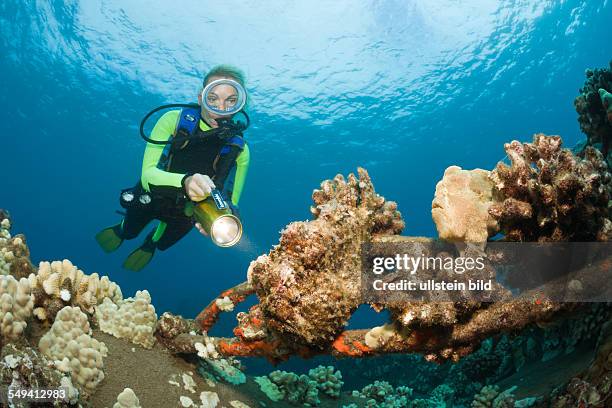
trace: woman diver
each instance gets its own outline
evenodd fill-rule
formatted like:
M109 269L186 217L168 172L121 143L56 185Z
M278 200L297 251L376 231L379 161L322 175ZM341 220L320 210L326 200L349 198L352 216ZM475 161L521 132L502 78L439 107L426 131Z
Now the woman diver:
M137 237L151 220L157 219L161 222L147 236L143 244L129 255L122 266L128 270L139 271L150 262L156 249L165 250L181 239L195 226L203 235L209 235L205 227L194 220L194 207L211 195L219 209L218 203L227 204L233 214L237 216L237 208L244 185L250 159L249 149L243 137L243 131L248 127L249 119L243 109L247 101L244 76L240 70L230 66L220 65L211 69L205 76L202 89L198 96L198 105L165 105L150 112L141 123L141 136L148 142L145 149L140 180L135 187L121 191L120 204L126 210L122 222L103 230L96 235L96 240L105 252L111 252L117 249L123 241ZM183 107L179 110L171 110L162 115L155 125L149 137L144 134L144 123L153 113L170 107ZM246 123L237 121L235 117L240 112L246 119ZM230 243L213 237L213 241L221 246ZM233 171L233 188L228 188L226 181L230 180Z

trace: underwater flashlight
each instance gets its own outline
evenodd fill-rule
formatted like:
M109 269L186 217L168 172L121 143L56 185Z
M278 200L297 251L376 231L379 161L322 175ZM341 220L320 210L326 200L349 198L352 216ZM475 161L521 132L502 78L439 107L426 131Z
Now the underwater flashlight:
M211 238L216 245L223 247L229 247L235 245L240 241L242 234L242 225L239 219L233 215L229 206L218 189L213 189L209 197L195 206L194 211L194 216Z
M230 116L240 112L246 103L246 91L242 85L236 81L231 79L219 79L211 82L204 87L201 95L203 107L210 112L222 116Z

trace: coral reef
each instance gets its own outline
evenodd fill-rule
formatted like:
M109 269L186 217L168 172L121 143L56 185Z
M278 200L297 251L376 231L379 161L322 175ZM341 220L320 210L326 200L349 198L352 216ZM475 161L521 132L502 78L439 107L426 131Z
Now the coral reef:
M319 366L310 370L308 374L299 375L295 373L278 370L272 372L267 376L256 377L255 380L259 385L261 390L273 401L279 401L284 399L292 403L301 403L306 406L317 406L320 404L319 391L331 398L338 398L343 384L341 373L332 366Z
M600 88L598 92L603 106L606 111L607 118L609 123L612 124L612 93L607 91L604 89Z
M272 382L270 378L266 376L259 376L255 378L255 382L259 385L260 389L270 400L275 401L279 401L284 398L286 393L280 389L278 385Z
M78 391L73 387L69 377L64 376L52 367L51 363L35 349L31 347L18 347L13 344L8 344L2 348L0 355L0 387L4 388L10 386L23 389L64 387L67 391L67 397L65 401L65 405L75 404L78 400ZM21 406L15 403L15 407L28 407L30 403L24 402Z
M37 274L32 274L28 277L34 297L34 313L37 318L42 321L52 322L59 311L66 306L77 306L84 312L90 315L94 313L94 306L108 298L113 302L119 302L122 298L121 288L104 275L101 279L97 273L87 275L68 260L49 262L40 262Z
M574 103L575 108L578 115L578 120L581 130L587 135L587 146L598 146L610 164L610 159L608 155L610 142L612 139L612 111L607 94L612 92L612 61L610 61L610 67L601 69L590 69L586 70L586 79L583 87L579 90L580 94L575 98Z
M481 169L469 170L464 170L457 166L450 166L445 170L443 178L436 186L435 194L432 204L432 217L436 225L440 239L451 241L470 242L485 242L488 237L497 234L497 223L487 211L493 202L493 184L489 177L490 172Z
M12 275L0 275L0 345L7 341L14 340L21 336L27 325L27 319L31 316L33 309L33 298L28 280L23 277L19 282Z
M10 274L18 280L29 275L34 269L29 258L29 250L26 243L25 236L21 234L12 237L10 233L11 225L9 214L5 211L0 209L0 275L6 275Z
M533 139L533 143L522 143L515 141L503 146L512 163L510 167L500 161L490 177L494 182L494 198L496 202L490 206L489 212L498 223L506 239L512 241L606 241L612 239L612 225L608 204L612 196L612 178L600 152L592 147L585 147L584 158L575 157L571 151L561 148L562 142L560 136L547 136L538 133Z
M402 222L394 204L377 195L365 170L359 168L359 179L350 174L347 182L340 176L322 183L321 189L314 192L313 221L292 223L282 232L280 242L268 255L263 255L252 262L247 273L248 281L224 292L199 315L197 320L203 330L208 330L220 312L217 300L229 296L235 305L255 290L260 302L245 313L240 313L233 339L216 339L217 350L224 355L261 355L273 360L281 360L292 354L307 356L319 353L353 356L416 351L424 353L429 361L457 360L473 351L483 339L497 333L519 330L534 322L550 320L556 313L574 308L575 304L546 301L533 303L528 292L511 300L508 290L500 292L507 302L490 304L473 301L411 302L387 306L391 313L391 323L371 330L341 331L351 314L360 303L358 270L362 245L366 242L391 244L404 242L427 243L432 239L398 236ZM459 223L446 229L448 237L482 239L496 231L494 219L498 222L506 240L607 240L612 228L608 213L611 179L601 155L594 149L588 149L584 160L561 148L561 138L554 136L535 135L533 144L513 142L505 146L513 166L501 163L489 175L493 185L485 180L486 171L468 172L451 168L439 188L439 227L454 214L478 214L478 226L468 233ZM184 350L192 350L195 339L183 334L172 340ZM481 273L483 278L495 278L494 268L486 268ZM465 247L459 251L463 257L481 249ZM479 202L471 207L463 202L468 198ZM469 192L458 193L461 186L469 186ZM384 306L373 304L377 311Z
M313 347L324 347L340 333L352 313L359 304L360 287L359 280L361 244L375 235L397 234L402 231L404 224L394 202L388 202L375 192L368 174L364 169L358 169L358 178L351 174L346 181L341 175L323 182L320 189L313 192L314 207L310 208L315 220L290 223L281 233L280 243L267 255L262 255L250 265L248 274L260 300L260 308L266 316L266 327L292 339L296 342Z
M359 380L352 377L348 380L352 386L361 385L362 379L373 384L376 380L386 381L395 386L404 385L413 389L415 395L432 395L432 387L449 387L455 392L452 396L453 403L446 406L469 406L474 398L485 385L494 384L512 375L524 366L540 361L546 361L572 353L577 350L582 353L586 350L594 348L603 324L611 319L612 305L603 303L585 304L573 313L558 318L553 322L530 325L518 335L514 334L490 337L482 342L479 348L459 361L437 364L424 361L421 355L390 355L364 359L342 359L336 364L344 372L359 372Z
M137 291L133 298L127 298L123 300L117 300L116 304L109 297L104 298L103 302L95 307L95 313L101 330L118 338L124 338L134 343L146 348L152 348L155 342L155 338L153 335L157 322L157 316L155 312L155 308L151 304L151 297L147 290Z
M247 382L239 361L231 356L264 356L276 363L293 355L305 357L321 354L355 357L412 352L423 354L425 362L409 357L392 367L392 373L407 372L424 377L411 382L375 381L352 394L370 407L443 407L470 404L474 407L528 406L536 400L515 401L511 388L503 392L491 385L531 361L569 352L580 344L592 344L610 315L610 306L554 302L544 297L532 302L531 292L498 304L481 301L409 302L402 304L370 304L377 311L389 311L390 322L370 329L344 330L348 320L363 301L360 284L361 258L364 244L415 242L422 245L441 241L420 237L399 237L404 224L396 206L376 193L366 170L359 169L358 174L326 180L313 193L312 221L292 222L282 231L279 244L250 264L245 282L220 294L198 316L195 322L166 312L158 319L148 291L138 291L133 298L123 299L120 288L105 277L86 275L68 260L41 263L37 271L18 281L12 275L28 268L13 268L15 259L30 260L24 239L9 236L10 221L0 211L0 246L3 275L0 284L3 354L0 363L0 377L4 385L16 379L25 384L33 383L32 375L41 375L40 385L77 386L68 403L85 402L104 377L104 358L108 359L106 345L92 337L91 327L150 349L157 340L170 353L186 354L193 370L194 362L209 386L224 386L215 379L235 385ZM491 172L449 167L436 190L432 211L441 238L451 241L461 255L483 250L462 243L485 241L499 230L508 241L553 241L610 240L612 228L610 217L611 178L601 154L595 148L586 147L581 158L562 148L560 137L536 135L532 143L513 142L504 146L512 162L511 167L501 163ZM319 366L302 375L278 370L255 380L272 401L318 407L324 399L342 397L343 376L331 366ZM596 357L590 368L557 392L552 399L557 407L604 404L611 388L612 335L608 324L599 337ZM238 324L231 338L211 337L207 334L221 312L229 312L254 292L260 303L237 315ZM201 392L199 402L194 402L197 386L191 371L180 370L174 379L181 378L189 396L182 395L178 402L185 407L215 407L221 394ZM21 343L14 341L29 330L45 331L37 345L41 355L25 340ZM116 407L139 406L135 392L126 388L118 398ZM426 365L431 362L448 363L436 373ZM581 312L580 318L566 312Z
M256 380L260 386L260 389L274 401L278 401L285 399L291 403L300 403L307 407L317 406L321 403L318 394L318 384L316 380L305 374L300 375L290 372L275 370L266 377L256 377Z
M561 393L552 396L550 406L554 408L587 407L608 407L612 396L612 321L608 320L602 328L597 343L595 356L590 366L580 375L572 379L567 385Z
M7 241L11 238L10 231L11 224L7 214L6 215L3 211L0 215L0 274L4 275L8 275L10 272L10 260L8 254L9 251L6 250L6 245Z
M339 359L336 365L343 372L360 372L359 378L351 377L347 378L347 383L353 388L361 388L366 384L372 383L377 380L384 380L396 385L402 384L411 388L417 393L424 394L430 391L431 387L448 381L445 380L449 364L438 364L425 361L422 355L415 354L396 354L392 355L381 355L369 358L359 359ZM459 363L452 364L453 367L461 363L462 359ZM405 370L408 366L411 370Z
M91 331L87 316L77 307L66 306L58 312L55 320L49 331L40 339L39 350L47 357L54 362L56 368L65 373L70 374L74 382L85 394L92 394L98 383L104 379L103 360L108 351L105 344L94 339L90 335Z
M217 351L214 339L210 337L204 332L200 334L196 334L197 327L192 321L183 319L180 315L179 317L165 311L159 319L155 332L155 336L159 342L170 350L175 352L186 353L196 353L199 358L197 369L200 374L205 378L213 378L217 380L221 380L234 385L245 383L246 379L241 362L234 358L224 358Z
M338 398L340 394L340 391L343 385L342 376L341 372L338 370L334 371L334 366L319 366L310 370L309 371L308 376L316 382L318 390L333 398Z
M474 400L471 404L472 408L514 408L515 404L515 400L513 392L516 387L513 387L502 392L498 386L484 386L479 393L475 395Z
M577 345L585 342L594 341L598 339L602 325L611 319L612 313L612 305L605 303L593 303L582 306L575 314L571 315L564 319L560 319L541 328L529 338L536 343L538 349L533 352L538 358L544 361L549 360L559 355L568 354L574 351Z
M439 401L433 397L429 400L419 399L412 400L413 391L410 387L402 386L394 387L389 383L385 381L377 381L365 386L359 391L356 390L352 392L352 396L366 399L364 407L379 408L424 407L437 407Z

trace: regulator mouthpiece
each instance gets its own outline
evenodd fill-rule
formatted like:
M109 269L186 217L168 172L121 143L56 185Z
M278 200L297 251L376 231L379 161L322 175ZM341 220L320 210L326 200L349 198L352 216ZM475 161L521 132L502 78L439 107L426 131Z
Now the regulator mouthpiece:
M194 216L211 238L216 245L223 247L230 247L236 244L240 241L242 234L242 225L239 219L231 213L229 206L219 191L215 189L207 199L197 204L194 210Z
M247 96L246 91L242 85L236 81L231 79L219 79L211 82L205 86L201 94L203 107L210 112L220 116L231 116L241 111L246 103Z

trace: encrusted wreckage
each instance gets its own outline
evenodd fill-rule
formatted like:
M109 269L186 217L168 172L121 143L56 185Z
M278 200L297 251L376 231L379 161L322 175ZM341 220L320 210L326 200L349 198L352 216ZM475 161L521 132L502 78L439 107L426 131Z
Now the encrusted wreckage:
M273 361L281 361L292 355L307 357L318 354L356 357L390 353L420 352L433 361L456 360L473 351L483 339L499 333L517 331L530 324L551 321L557 314L581 307L580 303L562 303L527 292L503 302L412 302L389 306L391 319L388 324L368 330L346 330L347 321L362 302L360 280L362 243L370 242L435 241L429 238L399 236L404 224L396 204L377 195L367 172L360 168L357 176L351 174L346 180L340 175L325 181L313 192L312 221L290 223L282 232L279 243L269 253L254 260L248 269L247 281L222 293L199 314L195 322L200 330L208 331L229 302L235 305L254 293L260 302L245 313L239 313L233 338L213 338L219 353L234 356L263 356ZM441 238L458 244L472 240L489 238L500 232L508 241L536 241L609 240L611 236L610 208L608 204L612 195L611 177L602 155L595 149L588 147L584 159L561 147L561 137L534 135L533 143L513 142L505 146L512 165L499 164L493 171L478 170L466 171L452 166L438 186L431 210ZM166 314L164 325L158 325L157 337L175 352L195 352L194 343L202 341L199 335L193 333L194 323ZM470 217L471 222L457 221L456 217L462 214ZM386 305L370 304L379 312Z
M562 148L560 137L535 135L532 143L513 142L505 146L512 164L500 164L492 171L448 167L437 187L431 211L440 239L399 236L405 225L396 206L376 193L367 172L362 169L345 179L341 175L326 181L313 193L312 220L292 223L282 232L279 244L250 264L246 281L220 294L193 321L165 312L158 318L147 291L138 291L134 297L124 299L119 287L104 276L85 274L69 261L41 262L38 268L32 267L24 236L11 237L8 214L0 210L0 293L2 300L0 343L3 359L0 363L0 380L7 385L17 376L20 384L35 386L66 386L72 403L92 395L103 378L107 346L90 335L92 327L149 349L157 342L173 353L195 353L233 385L245 382L237 361L230 356L263 356L276 363L294 355L309 357L320 353L346 357L359 357L397 353L422 353L428 361L458 360L477 350L483 341L501 333L517 332L531 325L545 326L564 317L566 312L583 310L583 303L556 301L568 290L567 280L547 282L546 296L528 290L515 298L501 291L502 301L472 300L381 302L365 301L361 285L362 255L369 244L396 244L415 243L425 250L438 250L442 241L462 255L487 252L493 244L481 245L495 236L507 241L610 241L610 216L611 178L601 153L589 146L581 158ZM574 407L584 403L602 404L612 386L612 361L610 325L595 324L582 330L602 332L591 367L575 378L557 395L549 396L555 407ZM610 273L610 258L606 262L573 270L573 289L612 293L612 280L599 278L599 271ZM259 303L246 312L239 313L232 338L208 337L221 312L228 312L250 295L257 295ZM376 311L389 310L388 324L363 330L347 330L347 323L357 308L368 302ZM31 327L47 330L38 342L20 342ZM495 269L484 268L482 277L494 277ZM483 399L496 390L484 390ZM336 392L337 384L328 390Z

